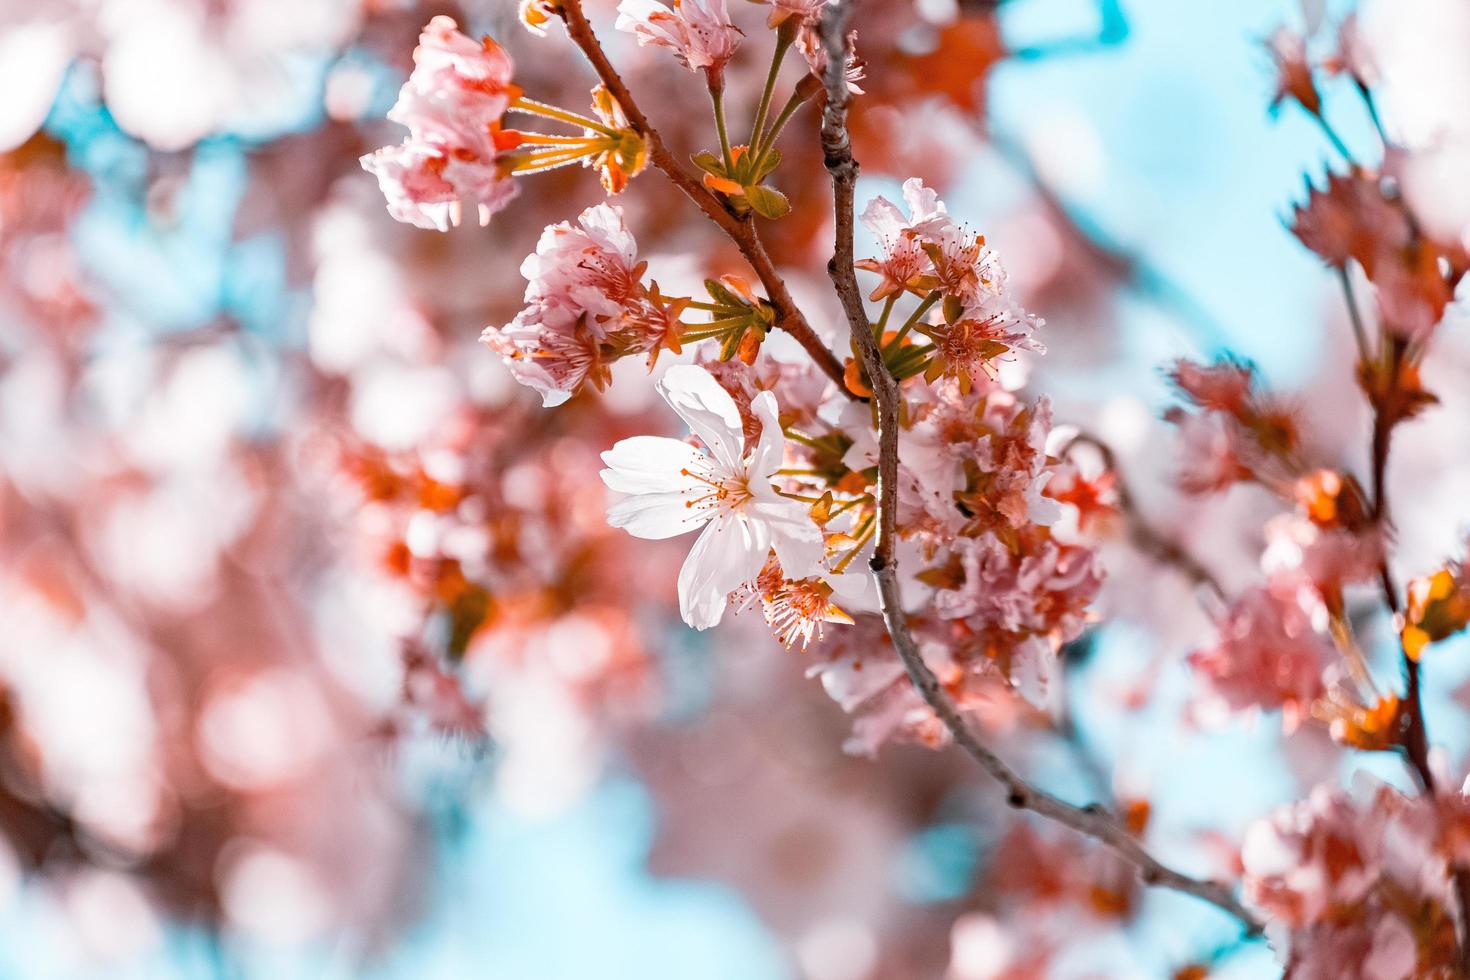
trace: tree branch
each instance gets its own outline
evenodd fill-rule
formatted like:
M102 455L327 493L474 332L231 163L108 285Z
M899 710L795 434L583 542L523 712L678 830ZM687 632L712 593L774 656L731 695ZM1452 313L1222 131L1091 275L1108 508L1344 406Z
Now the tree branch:
M776 313L776 326L792 335L828 377L850 398L858 397L846 387L843 365L816 334L798 307L760 239L752 216L737 217L693 175L682 166L663 142L661 136L635 102L626 84L609 60L582 8L582 0L562 0L558 8L569 37L589 61L600 80L621 107L631 126L645 140L651 164L662 173L734 242L762 284Z
M1405 689L1398 736L1407 761L1425 794L1432 797L1438 792L1429 757L1429 743L1421 696L1420 664L1401 644L1399 650ZM1369 397L1373 415L1370 457L1372 495L1371 514L1380 525L1386 527L1391 520L1387 492L1386 475L1393 428L1398 420L1379 401ZM1460 962L1462 973L1470 977L1470 869L1457 865L1451 865L1452 881L1460 907ZM1380 328L1388 364L1390 384L1397 386L1402 361L1408 355L1403 342ZM1385 604L1396 622L1401 610L1398 589L1385 556L1379 566L1379 580ZM1345 293L1356 332L1363 332L1350 290ZM1391 392L1379 398L1390 399L1394 397Z
M821 35L829 63L825 76L826 102L822 111L821 142L834 193L835 245L829 271L875 397L878 416L879 456L878 479L878 536L871 564L879 589L882 611L893 644L914 686L960 746L1006 790L1009 805L1044 816L1105 844L1137 869L1143 881L1192 895L1217 906L1242 921L1251 933L1260 933L1262 925L1223 884L1191 878L1160 863L1100 805L1075 806L1033 786L976 738L922 657L908 628L900 598L895 553L897 494L899 386L883 362L878 343L871 331L854 270L854 190L859 168L853 156L846 121L849 93L845 76L844 24L850 0L832 0L824 15Z

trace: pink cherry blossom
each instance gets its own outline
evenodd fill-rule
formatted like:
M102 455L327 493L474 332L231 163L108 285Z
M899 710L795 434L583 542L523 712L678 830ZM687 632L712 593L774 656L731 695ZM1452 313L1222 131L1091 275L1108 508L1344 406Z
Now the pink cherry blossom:
M499 159L504 140L500 135L500 120L520 91L511 81L513 63L507 54L488 37L478 44L460 32L452 19L440 14L425 27L414 53L415 67L387 118L408 127L411 135L399 146L387 147L361 158L362 167L376 175L394 219L442 231L460 222L464 207L470 207L482 226L515 196L517 190Z
M1212 696L1232 712L1254 708L1267 710L1284 709L1287 728L1294 728L1306 716L1312 701L1323 693L1323 670L1331 661L1332 651L1328 640L1313 630L1310 605L1304 607L1299 580L1280 576L1264 588L1249 591L1230 604L1217 623L1218 637L1214 645L1195 650L1189 657L1190 666L1204 680Z
M1237 415L1245 411L1254 386L1254 373L1250 365L1227 359L1210 364L1181 359L1168 368L1167 377L1179 391L1201 408Z
M906 290L916 289L915 279L932 271L932 263L923 250L919 228L948 213L936 193L917 178L911 178L903 184L903 198L909 209L907 217L897 205L882 196L873 199L861 215L861 221L877 240L881 253L879 257L862 260L857 263L858 268L878 273L882 279L869 298L877 300L900 295Z
M487 224L491 215L502 209L517 194L517 187L494 167L478 157L459 158L432 144L406 141L400 145L383 148L361 158L362 167L377 177L392 218L422 228L443 231L460 223L464 207L472 206L480 224Z
M1101 572L1094 555L1088 550L1045 541L1031 553L1016 557L995 535L978 538L960 538L955 547L965 577L961 587L936 593L935 608L943 618L966 620L972 627L997 629L1007 632L1055 636L1061 643L1076 638L1085 622L1083 611L1101 584Z
M642 283L644 265L637 260L637 245L618 206L603 203L583 211L575 225L565 221L545 228L534 253L524 260L521 271L528 281L524 309L507 326L486 328L480 339L500 354L518 381L542 393L546 406L560 404L589 380L600 387L606 383L606 366L624 355L653 352L678 325L668 309Z
M788 19L794 17L805 23L809 23L819 20L829 0L755 0L755 2L768 3L771 8L768 24L773 27L778 26Z
M634 34L640 44L664 47L674 52L682 64L692 71L704 70L714 76L721 72L740 45L743 35L730 19L725 0L622 0L618 8L617 29Z
M1411 977L1452 976L1456 954L1454 926L1450 917L1455 901L1444 854L1439 850L1444 811L1422 798L1408 797L1392 787L1363 778L1351 793L1322 784L1305 800L1282 807L1248 828L1241 853L1245 899L1268 916L1290 976L1323 979L1345 977L1360 980L1407 980Z
M959 623L979 638L987 654L999 661L1003 671L1028 699L1038 703L1044 698L1059 645L1079 637L1087 619L1087 610L1102 585L1102 570L1093 552L1043 537L1017 555L992 533L979 538L961 537L953 546L963 577L957 587L935 593L935 610L941 618Z
M1360 811L1346 792L1319 785L1305 801L1280 808L1269 817L1250 826L1242 850L1246 899L1276 919L1294 927L1322 920L1333 908L1353 905L1366 897L1377 880L1384 828L1381 815Z
M1194 414L1173 408L1165 417L1175 424L1179 432L1181 462L1177 471L1177 482L1186 493L1205 494L1224 490L1236 483L1250 478L1253 472L1246 461L1250 454L1249 449L1229 419L1219 413Z

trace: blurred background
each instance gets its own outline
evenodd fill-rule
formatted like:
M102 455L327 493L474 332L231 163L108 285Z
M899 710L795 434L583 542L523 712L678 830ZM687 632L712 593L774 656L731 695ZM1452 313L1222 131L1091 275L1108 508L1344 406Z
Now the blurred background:
M811 658L775 646L757 621L696 635L679 624L673 588L682 551L607 531L597 454L625 435L674 429L636 364L609 391L545 411L475 339L520 307L520 264L544 227L603 199L594 176L575 168L536 177L491 225L433 233L394 223L358 156L403 135L383 118L407 73L419 28L438 12L504 43L530 96L580 108L593 81L556 25L541 39L520 27L512 0L0 0L0 948L0 977L810 978L1168 977L1199 963L1221 977L1277 976L1273 953L1210 907L1170 893L1144 893L1105 855L1056 829L1015 819L959 754L888 745L872 760L842 753L851 722L806 673ZM1281 23L1308 30L1348 9L1278 0L1199 5L1165 0L867 0L855 21L870 80L854 122L863 200L921 175L998 250L1045 329L1048 356L1013 367L1056 399L1058 423L1083 422L1113 443L1138 498L1232 584L1254 574L1262 500L1244 492L1202 513L1173 493L1160 364L1235 350L1300 399L1331 454L1360 463L1361 430L1337 282L1283 228L1283 216L1333 151L1303 112L1269 113L1275 75L1262 41ZM991 731L1005 755L1068 798L1147 797L1156 850L1200 874L1230 874L1242 826L1345 762L1324 736L1283 743L1273 723L1210 731L1193 717L1183 656L1209 632L1187 583L1119 546L1110 551L1106 622L1074 649L1061 738L997 710ZM825 178L809 109L787 131L780 183L797 208L769 237L810 319L835 336L839 314L823 280L831 240ZM1436 562L1466 519L1470 462L1443 458L1466 407L1440 384L1446 410L1403 436L1397 480L1436 473L1400 529L1406 563ZM620 198L655 276L668 292L739 265L729 247L651 171ZM612 32L613 3L587 1L608 49L670 142L686 153L710 141L704 93L679 68ZM1465 681L1446 656L1430 674L1430 729L1458 755L1470 744L1463 726L1435 725ZM1334 122L1349 144L1376 146L1359 102L1328 91ZM732 69L731 102L748 114L767 64L753 53ZM1470 349L1449 330L1437 371L1459 371ZM765 11L730 0L753 40ZM1457 69L1429 58L1427 87Z

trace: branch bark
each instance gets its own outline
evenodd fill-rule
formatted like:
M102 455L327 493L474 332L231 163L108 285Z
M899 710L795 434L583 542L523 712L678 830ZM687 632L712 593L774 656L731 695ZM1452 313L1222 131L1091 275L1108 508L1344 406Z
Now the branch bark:
M850 93L846 82L844 29L850 0L831 0L823 17L821 37L829 61L824 80L826 99L821 118L821 144L833 187L835 215L835 243L829 273L849 323L850 331L871 385L878 415L879 456L878 479L878 536L870 564L877 582L883 614L893 644L913 684L956 741L1005 790L1011 807L1032 811L1103 843L1136 868L1143 882L1172 889L1209 902L1239 919L1251 933L1261 933L1263 926L1222 883L1192 878L1160 863L1099 804L1077 807L1030 784L975 736L923 658L909 629L901 602L895 554L899 420L899 386L883 362L878 343L871 330L854 269L854 191L859 168L853 156L846 121Z
M792 335L826 375L850 398L858 398L846 386L842 363L816 334L797 305L761 241L752 216L737 217L697 178L682 166L663 142L659 133L638 106L627 86L608 58L582 8L582 0L562 0L559 9L569 37L588 60L600 80L622 108L630 124L645 140L651 164L660 171L733 241L762 284L776 313L776 326Z
M1438 789L1429 758L1429 743L1421 696L1420 663L1400 644L1400 658L1405 684L1399 740L1409 766L1426 795L1434 797ZM1395 418L1370 397L1373 415L1370 457L1372 496L1371 513L1375 521L1386 527L1391 522L1386 481L1387 467ZM1452 868L1452 881L1460 908L1460 966L1463 975L1470 976L1470 869L1455 864ZM1385 556L1379 567L1379 580L1385 604L1396 623L1401 610L1398 589ZM1398 384L1401 361L1408 355L1403 341L1384 332L1381 342L1387 345L1391 383ZM1360 336L1363 328L1348 291L1349 311Z

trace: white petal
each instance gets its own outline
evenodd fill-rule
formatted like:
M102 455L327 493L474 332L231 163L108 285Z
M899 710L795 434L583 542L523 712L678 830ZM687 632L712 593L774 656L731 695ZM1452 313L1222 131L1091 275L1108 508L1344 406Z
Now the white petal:
M702 452L682 441L663 437L638 436L619 441L609 450L602 453L601 458L608 468L600 472L604 483L614 491L633 494L679 492L689 487L691 482L685 471L704 472L708 467L707 459Z
M1032 637L1020 643L1012 653L1011 662L1011 683L1024 699L1036 707L1046 708L1048 704L1048 693L1051 679L1055 672L1057 656L1051 647L1042 640Z
M762 525L737 519L717 519L706 526L688 555L679 575L678 587L681 615L690 626L702 630L718 624L726 606L729 593L755 577L764 563L769 551L769 539Z
M896 237L906 225L906 220L899 208L885 197L879 196L870 201L860 217L861 222L879 239L880 245L887 239Z
M737 406L731 397L704 368L694 365L674 365L667 370L657 385L660 394L707 447L718 462L731 473L740 472L743 455L743 426Z
M920 178L909 178L903 185L903 196L910 209L910 223L916 226L939 216L947 214L947 209L934 190L925 186Z
M682 493L643 493L627 497L612 504L608 509L607 520L611 526L620 527L636 537L655 540L673 537L689 532L709 520L710 510L686 506L687 496Z
M779 421L777 404L774 395L768 391L762 391L753 399L751 407L753 413L762 425L761 435L751 458L748 470L750 482L765 485L784 464L785 440Z
M630 267L636 255L637 248L635 239L627 228L621 207L603 202L588 208L580 215L578 221L594 242L618 254Z
M784 498L774 502L760 502L748 506L751 522L763 525L769 529L769 536L786 577L797 579L814 575L819 572L824 550L823 538L820 529L812 520L805 505Z

